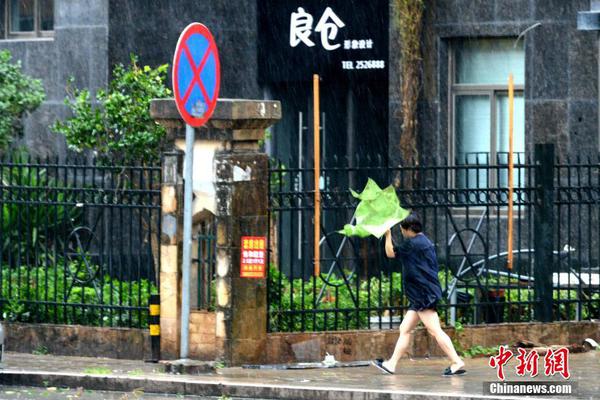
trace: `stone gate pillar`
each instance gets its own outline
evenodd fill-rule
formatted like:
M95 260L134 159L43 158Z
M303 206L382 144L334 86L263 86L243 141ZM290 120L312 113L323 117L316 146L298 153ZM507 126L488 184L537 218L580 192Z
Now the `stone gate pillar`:
M268 174L268 156L260 151L259 141L264 139L265 130L281 118L281 104L277 101L219 99L213 116L206 126L196 130L196 143L204 141L217 144L214 150L212 168L199 169L194 166L194 180L203 173L214 183L214 207L217 225L215 346L217 358L229 365L261 362L265 346L267 328L266 279L240 278L240 249L242 236L267 236ZM160 123L167 127L169 141L184 137L184 126L172 99L153 100L150 114ZM169 334L169 338L163 338L161 343L168 344L170 349L179 343L178 339L171 337L175 332L163 330L163 316L161 315L161 335ZM161 302L163 294L176 291L180 301L180 286L169 282L164 288L161 280ZM181 270L181 257L178 251L178 270ZM183 209L183 204L177 203L177 212ZM172 322L165 317L165 329ZM178 355L167 352L170 357Z
M159 290L161 302L160 307L161 348L164 356L173 356L178 353L180 338L180 316L181 304L179 298L179 284L181 276L180 262L181 258L182 212L183 187L182 172L182 152L171 151L163 155L163 162L161 194L161 209L162 219L161 224L160 247L161 270L159 274L160 284Z

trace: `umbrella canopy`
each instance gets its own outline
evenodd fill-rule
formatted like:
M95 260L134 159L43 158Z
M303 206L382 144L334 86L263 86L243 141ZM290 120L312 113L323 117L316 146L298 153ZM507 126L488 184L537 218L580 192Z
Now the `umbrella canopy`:
M364 189L360 194L350 189L352 195L360 201L356 209L354 214L356 221L356 225L346 224L343 229L337 232L347 236L357 236L363 238L373 235L378 238L384 235L386 231L407 217L411 213L407 210L402 208L393 186L391 185L382 190L370 177Z

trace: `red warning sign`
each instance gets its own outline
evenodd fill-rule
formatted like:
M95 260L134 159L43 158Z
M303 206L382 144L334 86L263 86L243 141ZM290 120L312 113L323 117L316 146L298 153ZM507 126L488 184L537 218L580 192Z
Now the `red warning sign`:
M240 276L244 278L266 278L266 237L262 236L261 237L253 236L243 236L241 239L241 261Z

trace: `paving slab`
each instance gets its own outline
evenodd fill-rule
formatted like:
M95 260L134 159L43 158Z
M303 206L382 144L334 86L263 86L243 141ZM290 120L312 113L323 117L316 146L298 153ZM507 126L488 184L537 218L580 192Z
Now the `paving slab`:
M391 399L466 399L519 398L514 396L483 396L483 382L497 381L495 370L489 367L487 358L476 358L467 360L467 375L458 377L442 377L441 373L448 363L442 359L427 359L403 360L396 375L385 375L371 367L334 368L297 370L226 368L218 369L213 373L198 375L176 375L164 373L160 365L129 360L6 353L4 368L0 373L0 385L52 386L129 392L137 389L147 393L164 393L203 396L225 396L242 398L283 399ZM571 378L567 381L577 383L576 393L562 399L600 399L600 351L592 351L587 353L573 354L569 357ZM542 359L540 377L526 379L517 377L515 371L516 362L513 358L505 369L507 381L542 381L565 382L562 376L544 377ZM547 396L539 398L561 398Z

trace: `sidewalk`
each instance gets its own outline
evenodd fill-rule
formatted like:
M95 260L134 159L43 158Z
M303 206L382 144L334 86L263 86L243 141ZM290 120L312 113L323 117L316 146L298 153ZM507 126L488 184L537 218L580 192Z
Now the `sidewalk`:
M306 399L458 399L504 398L483 395L483 381L496 381L496 371L487 366L488 358L479 358L467 360L468 375L450 378L442 377L441 373L448 363L440 359L405 360L396 376L384 375L374 368L364 367L297 370L273 370L233 368L218 369L215 373L202 375L176 375L163 373L161 365L128 360L7 353L5 357L4 369L0 371L0 385L50 386L121 391L127 392L141 389L146 393L188 394L202 396L223 396L251 398ZM561 398L576 399L600 399L600 351L592 351L587 353L570 355L571 381L578 384L576 395ZM514 370L516 362L513 358L505 369L507 380L529 380L516 377ZM533 381L565 381L559 376L545 378L542 365L541 374ZM523 396L503 397L517 399Z

